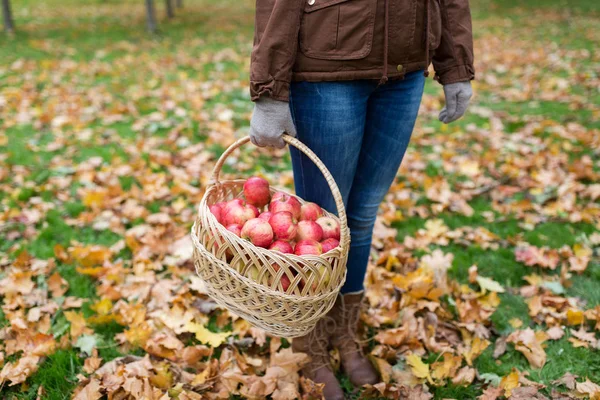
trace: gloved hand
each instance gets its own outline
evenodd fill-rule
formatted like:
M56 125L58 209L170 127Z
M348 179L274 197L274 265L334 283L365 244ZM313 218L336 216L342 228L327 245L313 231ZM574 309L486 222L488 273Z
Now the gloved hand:
M267 97L263 97L256 101L254 111L252 116L249 136L250 136L252 143L260 147L270 146L278 148L285 148L285 143L282 138L284 132L294 137L296 136L296 131L293 123L289 103L272 99Z
M439 115L439 120L444 123L448 124L462 117L466 111L473 93L470 80L465 82L460 82L449 84L443 86L446 101L446 105L441 111Z

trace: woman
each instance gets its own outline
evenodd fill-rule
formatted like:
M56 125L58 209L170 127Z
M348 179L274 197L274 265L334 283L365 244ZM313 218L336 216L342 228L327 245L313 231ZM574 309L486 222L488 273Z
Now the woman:
M257 0L255 37L251 60L251 97L255 104L250 133L253 143L259 146L284 147L283 133L296 136L316 153L333 175L345 201L352 241L349 255L347 280L329 317L322 320L311 334L293 341L294 350L308 353L313 360L302 373L319 383L324 383L325 399L343 399L343 394L329 363L327 350L332 346L340 350L342 367L354 385L373 384L378 380L375 370L364 356L356 339L356 331L374 224L378 208L394 179L410 139L419 108L429 64L433 62L436 79L443 85L446 103L439 116L440 122L449 123L464 115L472 93L470 81L474 78L471 19L468 0ZM311 161L293 148L291 152L297 194L332 211L335 205L325 180Z

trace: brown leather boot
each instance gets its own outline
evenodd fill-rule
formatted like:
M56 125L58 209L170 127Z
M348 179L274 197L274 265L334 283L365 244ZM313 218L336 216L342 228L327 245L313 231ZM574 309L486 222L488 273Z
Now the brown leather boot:
M332 368L328 351L330 327L332 322L331 318L325 317L318 322L314 330L305 336L292 339L292 348L294 352L300 352L308 354L311 358L310 363L305 366L301 371L303 376L314 381L314 382L324 384L323 393L325 400L344 400L344 393L339 384Z
M334 319L335 325L331 339L331 344L339 350L342 366L349 379L354 386L360 387L366 384L374 384L380 381L372 364L365 356L362 351L362 348L358 340L357 332L364 292L362 292L339 295L334 306L329 314Z

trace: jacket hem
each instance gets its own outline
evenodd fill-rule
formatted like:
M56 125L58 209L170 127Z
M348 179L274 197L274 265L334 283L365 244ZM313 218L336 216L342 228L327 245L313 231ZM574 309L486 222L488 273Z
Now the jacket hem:
M361 70L348 70L325 72L327 71L316 71L304 72L294 71L292 75L292 81L307 81L312 82L335 81L360 80L380 80L384 74L382 68L373 68L375 69ZM388 79L402 79L408 73L421 70L425 71L426 67L424 62L418 62L416 63L404 64L401 72L397 71L395 66L391 66L390 71L388 74Z

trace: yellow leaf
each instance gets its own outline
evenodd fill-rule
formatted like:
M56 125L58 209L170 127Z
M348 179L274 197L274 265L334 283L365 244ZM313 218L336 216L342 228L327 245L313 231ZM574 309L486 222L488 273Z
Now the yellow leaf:
M192 386L196 386L204 384L210 375L211 370L210 363L201 373L197 374L191 383Z
M142 323L134 326L129 329L124 331L123 333L127 341L132 344L139 347L143 347L146 343L152 333L152 329L148 325L146 321Z
M505 292L505 289L497 282L489 278L488 278L481 276L477 276L476 279L477 282L481 288L492 292L503 293Z
M86 321L82 313L80 313L73 311L65 311L64 314L67 320L70 324L70 333L72 338L74 339L80 336L85 333L88 334L94 333L86 326Z
M71 256L84 267L94 267L102 264L106 261L110 259L112 253L110 249L106 247L98 245L92 245L88 246L81 246L70 248L69 251Z
M165 362L157 364L154 365L154 371L156 371L156 374L151 375L149 379L150 383L155 386L163 390L167 390L172 386L173 380L173 374L170 370L169 365Z
M503 377L500 383L500 388L504 389L505 393L505 395L507 398L511 396L511 391L519 386L519 375L518 371L514 370L508 375Z
M426 379L433 384L430 374L429 365L424 363L421 358L417 355L413 353L407 356L406 360L408 364L411 368L412 373L418 378L422 379Z
M82 201L84 205L91 208L99 206L104 202L107 193L106 190L90 190L84 194Z
M212 332L206 328L202 325L192 322L188 322L184 327L186 331L191 332L195 334L197 340L212 347L217 347L224 343L227 338L231 336L232 332L226 332L216 333Z
M523 324L523 322L521 319L517 318L513 318L509 320L509 324L514 328L516 329L520 328Z
M573 251L576 257L588 257L592 256L593 253L591 249L585 246L578 243L573 246Z
M111 300L107 298L103 298L103 299L97 302L90 306L90 308L98 314L101 315L107 315L111 312L112 308L112 304Z
M81 274L84 275L88 275L94 277L99 277L104 274L106 268L102 267L92 267L86 268L80 267L76 267L76 271Z
M439 361L432 364L431 367L432 372L431 373L432 378L436 380L442 380L455 375L462 363L462 357L457 355L453 355L450 353L444 353L443 356L443 361Z
M569 309L567 312L567 321L569 325L579 325L583 323L584 321L584 314L582 310Z
M483 340L478 337L475 337L472 342L470 347L468 351L464 353L465 360L469 366L472 366L473 361L491 344L488 340L484 339Z

